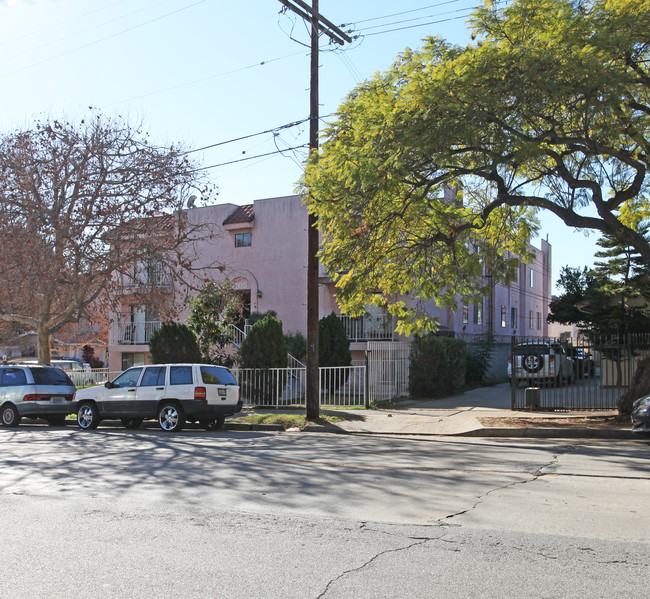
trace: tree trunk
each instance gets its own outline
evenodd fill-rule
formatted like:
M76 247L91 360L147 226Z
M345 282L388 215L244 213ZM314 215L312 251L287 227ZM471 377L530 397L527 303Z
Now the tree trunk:
M37 353L39 364L44 364L49 365L51 360L50 347L50 335L48 330L41 326L38 328L37 341Z

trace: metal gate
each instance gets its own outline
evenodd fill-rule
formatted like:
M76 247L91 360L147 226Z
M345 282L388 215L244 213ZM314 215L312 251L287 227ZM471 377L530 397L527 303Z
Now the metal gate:
M540 410L544 411L565 410L615 410L620 396L628 390L639 362L650 354L650 335L628 335L627 336L573 340L565 338L529 338L513 337L508 369L511 384L512 410Z
M409 363L410 344L403 342L368 342L366 355L368 384L368 401L373 402L390 400L394 398L408 395L409 379Z

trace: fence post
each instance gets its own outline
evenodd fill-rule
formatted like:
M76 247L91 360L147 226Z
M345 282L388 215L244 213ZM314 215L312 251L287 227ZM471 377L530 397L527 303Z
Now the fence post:
M365 361L364 384L364 405L365 409L369 409L370 405L369 388L369 358L370 350L365 350Z

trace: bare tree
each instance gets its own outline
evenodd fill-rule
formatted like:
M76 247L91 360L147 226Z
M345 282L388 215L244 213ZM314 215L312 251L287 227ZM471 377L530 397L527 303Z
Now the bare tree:
M119 119L108 119L99 115L77 125L53 120L39 121L30 129L9 134L0 140L0 319L20 324L36 332L39 362L50 362L50 337L69 323L92 318L92 311L105 312L113 298L124 293L127 281L139 283L128 287L129 294L151 294L162 276L179 280L192 268L194 243L199 239L214 234L210 227L190 226L182 209L183 203L193 188L205 196L195 167L180 148L173 146L165 148L152 145L142 130Z

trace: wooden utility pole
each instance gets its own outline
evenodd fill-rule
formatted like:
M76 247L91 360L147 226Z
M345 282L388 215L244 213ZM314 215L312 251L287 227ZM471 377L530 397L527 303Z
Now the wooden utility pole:
M308 420L318 419L320 406L318 339L319 303L318 293L319 265L318 257L319 239L316 216L311 214L308 218L307 302L306 416ZM353 40L337 27L319 14L319 0L312 0L311 6L300 0L279 0L283 5L311 23L311 70L310 93L310 119L309 158L310 162L316 161L318 157L319 115L319 32L323 32L334 42L342 45L346 42L350 43Z

